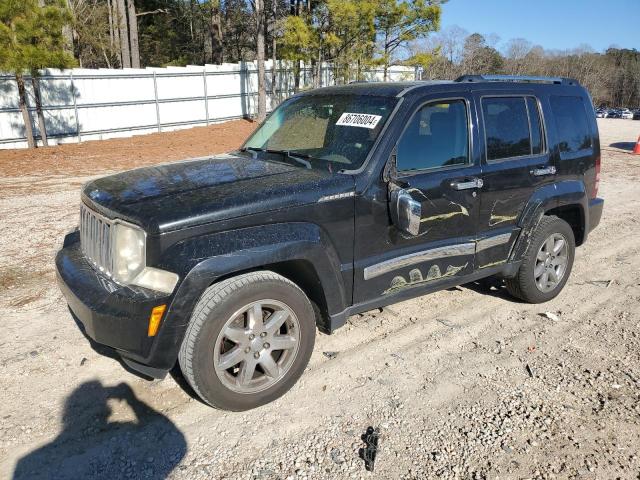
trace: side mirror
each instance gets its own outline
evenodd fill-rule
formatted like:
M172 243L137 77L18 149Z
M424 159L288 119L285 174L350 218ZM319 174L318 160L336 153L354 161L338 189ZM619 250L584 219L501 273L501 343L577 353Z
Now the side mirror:
M390 181L389 188L390 210L393 223L399 230L415 236L419 234L421 217L421 203L415 200L407 190L398 186Z

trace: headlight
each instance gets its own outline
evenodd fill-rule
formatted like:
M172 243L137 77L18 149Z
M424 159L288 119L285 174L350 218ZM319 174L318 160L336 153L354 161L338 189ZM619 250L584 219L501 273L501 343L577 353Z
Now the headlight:
M113 235L113 279L120 283L136 285L166 293L172 293L179 279L177 274L159 269L146 266L146 235L144 230L132 225L117 221L113 225L114 230Z
M146 237L145 233L142 229L120 222L114 224L115 230L113 240L113 265L114 263L113 275L114 279L119 282L125 284L131 283L134 278L144 269L146 261Z

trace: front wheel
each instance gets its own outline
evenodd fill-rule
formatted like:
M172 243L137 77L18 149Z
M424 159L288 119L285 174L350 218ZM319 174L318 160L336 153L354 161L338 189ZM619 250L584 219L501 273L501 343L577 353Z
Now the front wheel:
M207 403L221 409L239 411L254 408L274 400L291 388L302 374L309 360L315 342L315 313L307 297L295 284L274 272L262 271L240 275L215 284L205 291L195 308L179 353L179 362L186 379L198 395Z
M536 228L519 270L515 277L506 280L507 289L513 295L530 303L542 303L550 300L558 295L566 283L571 272L575 253L575 240L573 232L568 223L555 216L544 216Z

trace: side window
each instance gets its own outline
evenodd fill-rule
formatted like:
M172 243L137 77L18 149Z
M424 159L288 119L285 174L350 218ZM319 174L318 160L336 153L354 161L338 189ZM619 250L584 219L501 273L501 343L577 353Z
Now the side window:
M591 148L591 137L585 107L582 98L571 96L550 96L551 109L555 119L559 141L559 146L560 152L575 152L586 149Z
M486 150L488 161L530 155L532 150L528 115L524 97L502 97L498 98L482 98L482 106L487 145Z
M397 146L397 171L407 171L438 168L455 165L462 165L468 162L468 152L469 138L467 112L466 103L462 100L451 100L426 105L413 115Z
M527 102L531 131L532 150L532 154L536 155L542 153L544 149L542 127L538 103L534 97L527 97Z

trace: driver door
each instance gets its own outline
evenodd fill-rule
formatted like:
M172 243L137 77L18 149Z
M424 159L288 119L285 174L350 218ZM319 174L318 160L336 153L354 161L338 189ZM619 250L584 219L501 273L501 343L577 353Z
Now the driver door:
M482 185L478 155L474 155L472 135L473 101L472 96L458 95L451 98L426 99L413 113L400 136L389 161L393 163L388 180L380 179L380 184L357 200L355 256L354 304L364 303L388 296L398 296L406 298L473 272L479 207L479 191ZM413 212L411 221L401 217L408 214L405 208L408 203Z

